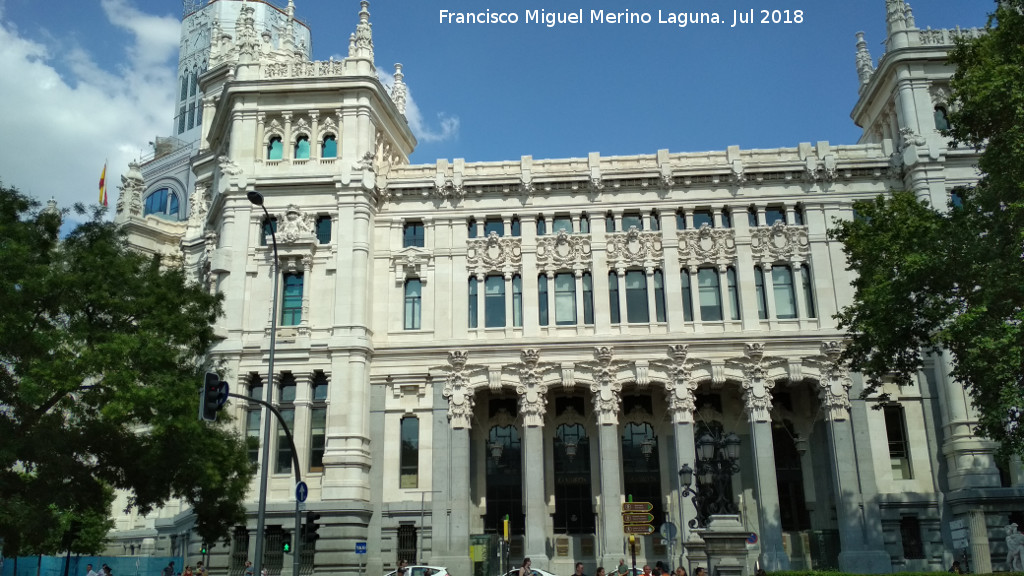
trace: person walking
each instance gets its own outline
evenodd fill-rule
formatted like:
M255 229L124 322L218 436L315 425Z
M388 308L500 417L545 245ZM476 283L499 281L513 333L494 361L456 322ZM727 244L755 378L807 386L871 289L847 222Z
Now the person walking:
M523 563L519 571L519 576L532 576L532 567L531 569L532 564L531 559L528 557L523 559Z
M584 573L584 566L582 562L576 562L574 570L573 576L586 576Z

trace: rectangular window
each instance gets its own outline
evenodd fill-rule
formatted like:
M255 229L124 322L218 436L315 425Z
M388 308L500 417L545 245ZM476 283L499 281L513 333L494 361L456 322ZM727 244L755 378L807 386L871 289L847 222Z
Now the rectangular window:
M580 219L580 233L586 234L590 234L590 226L589 217L587 214L583 214Z
M655 301L656 321L661 322L665 322L666 320L665 294L663 276L661 270L656 270L653 276L653 280Z
M502 276L495 275L491 276L487 276L485 280L485 328L500 327L506 326L505 310L505 281Z
M468 317L468 328L478 328L478 281L474 276L468 279L468 301L467 305Z
M767 226L771 226L778 222L787 223L785 211L782 207L768 207L765 212Z
M514 216L511 221L511 235L514 237L521 237L521 222L519 216Z
M686 230L686 222L685 215L684 211L681 209L675 212L676 226L677 230Z
M196 108L195 125L200 127L202 124L203 104L199 103Z
M513 327L522 327L523 323L522 279L520 275L514 275L512 279L512 297Z
M799 205L795 207L794 214L794 225L802 226L805 224L804 211L802 206Z
M609 288L609 304L610 320L612 324L621 323L621 318L619 300L619 279L617 274L615 271L611 271L608 276Z
M484 226L484 236L486 237L494 233L498 236L504 236L504 222L499 218L486 218Z
M180 134L185 131L186 115L186 110L185 106L181 106L179 110L178 121L178 133Z
M755 287L758 310L758 317L763 320L768 318L767 309L767 304L766 291L764 281L764 275L761 267L755 266L754 270L755 278Z
M626 272L625 279L626 301L627 311L627 321L630 323L646 323L650 321L649 314L647 296L647 288L646 277L644 271L636 270L631 270Z
M548 298L548 279L546 275L542 274L538 276L538 295L539 325L543 326L547 326L549 323Z
M722 226L725 228L732 228L733 224L732 223L732 219L730 210L725 209L721 212Z
M405 284L404 307L404 330L419 330L421 326L422 284L419 279L413 278L407 280Z
M805 307L808 318L816 318L816 312L813 291L813 287L811 271L808 265L805 264L801 269L801 275L802 289L805 301Z
M705 224L709 227L714 228L714 221L713 216L710 210L698 210L693 213L693 225L694 229L698 229Z
M779 319L793 319L797 318L796 305L792 273L790 267L783 265L772 267L772 276L776 317Z
M399 563L405 561L409 564L415 564L418 556L417 549L418 536L416 526L412 524L402 524L398 527L397 534L397 539L398 543L397 550L397 559ZM415 574L415 570L423 570L423 568L412 569L413 574L408 576L423 576Z
M749 227L754 228L759 227L758 221L757 212L754 207L750 207L747 211L748 217L748 223Z
M563 231L569 234L573 234L573 228L571 218L568 216L555 216L553 220L552 229L552 234L556 235L560 232Z
M323 458L325 450L327 408L314 406L311 411L310 440L310 457L309 468L311 472L323 472Z
M424 243L425 239L424 234L424 227L422 222L415 221L405 222L403 229L403 248L412 247L424 247Z
M284 273L284 288L282 301L281 322L282 326L292 326L299 325L302 319L303 284L304 282L303 274L299 273Z
M576 323L576 302L575 279L572 273L560 273L555 275L554 283L555 285L555 321L556 325L572 325Z
M267 246L276 232L277 230L277 219L273 217L269 219L264 219L261 225L259 242L260 246Z
M191 103L188 108L187 125L187 129L192 129L195 125L195 103Z
M643 230L643 223L641 215L638 213L627 213L622 216L622 231L628 231L631 227L635 227L638 230Z
M614 216L612 212L607 212L605 219L605 225L606 233L616 232L616 226Z
M276 473L288 473L292 472L291 447L284 427L277 424L277 454L275 470ZM290 408L286 409L279 409L283 420L287 425L289 430L293 428L294 420L294 409Z
M251 409L246 414L246 435L250 442L250 446L248 452L250 461L254 464L258 462L260 450L259 451L260 439L261 409Z
M650 229L653 231L660 231L660 215L656 210L652 210L650 217Z
M419 419L415 417L403 417L400 424L401 441L400 454L400 488L405 489L418 488L419 434Z
M907 438L905 415L902 407L897 405L884 406L883 411L891 463L892 472L894 480L913 479L909 455L909 444Z
M684 321L690 322L693 321L693 312L692 295L691 280L689 270L684 267L681 272L682 298Z
M329 244L331 240L332 224L330 216L324 215L319 215L316 220L316 235L319 244Z
M722 321L723 319L719 276L717 270L712 268L702 268L698 270L698 295L700 306L702 321Z
M546 221L543 216L538 216L536 221L537 225L537 235L542 236L547 234Z
M925 556L920 524L918 517L914 516L905 516L900 518L900 529L901 541L903 549L903 557L906 559L924 559Z
M467 230L468 238L472 239L477 237L478 233L477 224L475 218L470 218L467 223Z
M731 308L731 320L740 320L740 313L737 278L736 272L733 267L727 267L727 274L728 292Z
M593 287L593 282L591 274L589 272L585 272L582 277L583 293L584 319L584 324L594 324L594 310Z

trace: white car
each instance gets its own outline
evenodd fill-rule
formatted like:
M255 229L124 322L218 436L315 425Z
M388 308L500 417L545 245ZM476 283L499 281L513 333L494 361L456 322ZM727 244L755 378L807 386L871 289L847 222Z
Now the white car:
M556 575L546 571L538 569L531 568L531 576L556 576ZM504 576L519 576L519 568L515 568L507 572Z
M406 566L404 576L450 576L446 568L447 567L414 565L416 566ZM384 576L397 576L397 570L388 573Z

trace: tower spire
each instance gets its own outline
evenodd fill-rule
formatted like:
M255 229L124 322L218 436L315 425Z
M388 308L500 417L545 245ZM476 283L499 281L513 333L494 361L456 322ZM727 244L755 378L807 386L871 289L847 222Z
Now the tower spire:
M355 34L355 58L366 59L372 64L374 60L372 34L372 26L369 20L370 14L368 9L369 5L368 0L362 0L360 4L361 8L359 15L359 23L357 26Z
M867 84L870 80L874 72L873 61L865 40L865 33L861 31L856 33L857 42L856 45L856 66L859 80L861 85Z

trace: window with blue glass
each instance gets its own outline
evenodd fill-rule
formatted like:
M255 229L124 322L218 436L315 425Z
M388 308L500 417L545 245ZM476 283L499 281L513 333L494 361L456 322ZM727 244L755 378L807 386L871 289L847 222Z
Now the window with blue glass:
M329 244L331 240L332 226L331 217L326 215L319 215L316 220L316 234L319 244Z
M490 275L485 278L485 292L484 296L485 304L485 324L485 328L502 327L506 326L505 308L505 280L503 276L497 275Z
M592 275L588 272L585 272L582 277L584 320L584 324L594 324L594 308L593 285Z
M937 131L938 130L950 130L950 125L947 112L945 108L941 106L934 107L934 118Z
M758 317L763 320L768 318L768 308L764 275L762 268L759 266L755 266L754 270L755 288L758 310Z
M738 284L737 274L735 268L730 266L726 270L728 295L731 308L731 320L740 320L740 310Z
M766 224L767 226L771 226L780 221L783 224L787 224L786 214L784 209L781 207L770 207L765 210Z
M321 150L321 158L337 158L337 141L335 135L329 135L324 138Z
M721 212L722 224L724 228L732 228L733 224L732 223L731 211L727 209Z
M537 224L537 235L540 236L546 235L547 233L546 221L543 215L538 215L536 222Z
M522 279L520 275L513 275L512 282L512 302L513 324L514 327L522 327L523 321Z
M404 330L419 330L421 326L422 296L422 284L420 279L412 278L405 281L404 308Z
M614 215L610 210L606 215L605 220L605 227L606 233L616 232L616 225Z
M295 149L295 159L310 159L310 144L308 136L300 136L296 142Z
M188 96L188 76L186 75L181 77L181 85L180 96L179 100L185 100Z
M188 110L187 125L187 129L192 129L195 125L195 115L196 105L194 102L189 104Z
M629 231L633 226L638 230L643 230L643 220L639 212L629 212L622 215L622 231Z
M797 317L796 301L793 275L789 266L785 265L774 265L771 270L776 314L776 318L781 319L793 319Z
M699 300L701 317L702 321L719 321L723 320L722 308L722 303L718 271L713 268L700 268L698 271L698 296Z
M757 212L754 207L750 207L747 211L748 219L748 223L749 227L754 228L759 227L758 221Z
M424 247L425 243L424 226L422 222L418 221L406 221L403 226L403 247Z
M300 324L302 317L302 312L303 290L304 278L302 273L284 273L284 285L282 302L281 323L284 326L294 326Z
M611 323L620 323L621 319L619 299L619 280L618 275L615 271L611 271L608 276L609 288L609 305L610 319Z
M539 325L543 326L547 326L549 323L548 298L548 277L544 274L540 274L538 278L538 299Z
M277 228L277 221L276 217L271 217L269 218L264 218L261 224L260 236L259 241L260 246L267 246L271 239L272 234L276 234Z
M650 214L650 224L651 224L650 228L652 231L656 231L660 230L660 216L657 210L652 210Z
M644 271L640 270L631 270L626 272L625 279L625 289L627 313L627 321L630 323L646 323L650 321L648 306L647 283Z
M494 233L498 236L504 236L504 222L499 218L486 218L484 226L484 236L486 237Z
M666 306L664 284L663 275L661 270L655 270L653 276L653 282L655 301L656 322L666 322Z
M555 289L555 321L556 325L571 325L576 324L576 302L575 279L572 273L560 273L555 275L554 281Z
M676 226L677 230L682 230L686 229L686 222L684 210L680 209L675 212Z
M476 218L470 217L467 222L467 230L468 238L476 238L478 234Z
M804 209L802 205L797 205L794 210L794 220L793 224L801 226L805 224L805 216Z
M694 229L698 229L705 225L712 228L714 227L714 221L712 213L710 210L696 210L693 214L693 225Z
M148 195L144 202L144 210L143 215L153 214L163 217L168 217L174 219L178 218L180 211L180 203L177 195L168 188L161 188Z
M511 235L514 237L521 237L521 222L519 216L513 216L511 223Z
M573 234L573 229L571 217L564 215L560 216L556 215L553 220L552 229L552 234L558 235L557 234L563 231L569 234Z
M580 233L586 234L590 234L590 223L588 214L583 214L580 219Z
M280 136L275 136L270 139L267 149L267 160L281 160L283 156L283 142Z
M681 271L682 298L684 321L688 322L693 321L693 315L692 292L690 274L688 268L683 268Z
M478 280L474 277L470 277L468 281L468 301L467 305L468 319L468 328L478 328Z

